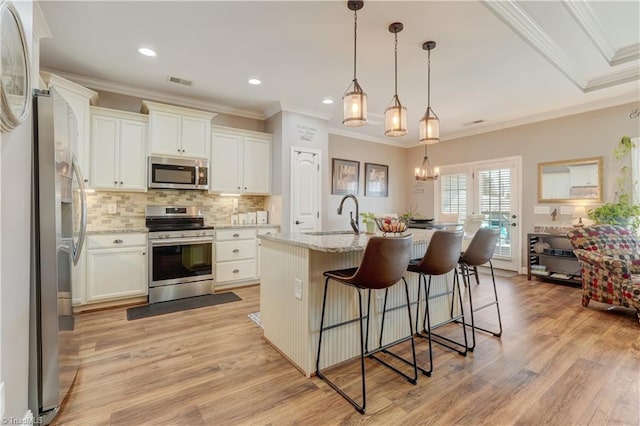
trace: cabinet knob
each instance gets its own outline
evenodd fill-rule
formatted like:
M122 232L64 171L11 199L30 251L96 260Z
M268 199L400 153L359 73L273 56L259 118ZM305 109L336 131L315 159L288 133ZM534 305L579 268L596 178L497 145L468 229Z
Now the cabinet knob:
M84 179L84 182L87 183L88 183L88 179Z
M232 235L234 236L232 237L236 238L240 236L238 233L236 233Z
M247 190L247 187L244 187L244 190Z
M115 182L113 183L117 185L119 183L117 181L113 181Z
M231 272L235 273L239 273L240 272L239 269L235 269Z
M145 254L146 256L146 252L142 252L143 257Z
M239 249L235 249L231 251L234 253L238 253L239 251Z
M123 181L120 181L120 185L123 185Z
M123 242L123 240L121 239L117 239L112 242L115 244L122 244Z

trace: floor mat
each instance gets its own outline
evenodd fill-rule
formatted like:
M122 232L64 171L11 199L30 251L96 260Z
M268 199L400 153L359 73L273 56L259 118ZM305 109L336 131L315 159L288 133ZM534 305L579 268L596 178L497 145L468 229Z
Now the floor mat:
M127 309L127 320L132 320L170 313L210 306L243 300L233 292L212 294L158 303L134 307Z
M248 314L248 316L255 324L264 329L263 323L262 323L261 319L260 312L256 312Z

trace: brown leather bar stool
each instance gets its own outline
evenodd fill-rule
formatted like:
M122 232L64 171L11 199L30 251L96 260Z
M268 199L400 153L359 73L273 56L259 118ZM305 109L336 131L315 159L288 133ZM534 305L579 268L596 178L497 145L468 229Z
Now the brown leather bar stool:
M460 319L465 323L462 298L459 286L457 267L461 249L463 236L463 230L453 231L440 230L434 232L424 255L421 259L410 260L407 270L419 274L418 297L416 312L416 329L417 337L428 339L429 353L429 369L418 367L422 373L429 376L433 370L432 347L432 341L456 351L462 355L466 355L468 342L464 326L463 333L464 344L431 332L432 329ZM449 295L453 295L451 306L451 318L431 327L429 311L429 300ZM446 274L454 270L453 290L431 296L431 277ZM419 326L420 298L422 285L425 290L425 312L422 323L422 330ZM456 288L461 314L454 316L453 310Z
M459 261L460 268L463 276L464 284L469 289L467 290L471 314L472 344L469 348L470 352L474 350L476 344L475 335L475 330L483 331L500 338L502 332L502 325L498 297L493 266L491 260L495 252L496 245L499 237L499 230L486 228L482 228L477 231L466 250L461 255ZM489 263L493 285L494 300L478 307L473 307L472 292L470 286L470 275L475 275L477 284L479 284L479 277L477 273L477 267ZM475 325L474 313L494 305L496 306L497 315L499 328L498 331L492 331Z
M366 247L359 267L339 270L327 271L323 274L326 278L325 282L316 367L317 376L323 380L354 406L357 411L364 415L366 407L365 366L364 357L371 357L401 375L411 383L416 385L417 377L417 367L408 286L403 276L411 256L412 235L401 237L371 237ZM352 287L357 290L359 306L360 354L362 389L362 405L359 404L322 373L320 367L320 361L323 333L327 330L355 322L350 320L327 326L324 323L327 300L327 291L330 280ZM388 289L399 281L404 281L406 300L406 306L409 319L409 328L407 336L385 345L381 345L384 326ZM368 345L371 301L371 290L385 289L385 295L381 330L380 335L380 346L372 351L368 351ZM413 378L373 355L380 351L384 351L413 366ZM409 340L411 341L413 363L389 351L390 347ZM366 337L363 323L363 317L362 290L368 290Z

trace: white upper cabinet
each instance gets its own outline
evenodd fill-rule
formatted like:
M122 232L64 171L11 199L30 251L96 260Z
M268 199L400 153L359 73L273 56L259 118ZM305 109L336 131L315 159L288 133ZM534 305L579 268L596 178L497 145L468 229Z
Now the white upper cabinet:
M209 158L211 119L218 114L146 101L142 102L142 113L149 113L149 129L150 153L157 155L167 155L177 157L181 156L195 158Z
M145 115L113 110L97 107L91 107L91 186L94 188L127 191L146 191L147 135L148 119Z
M271 194L271 148L272 136L268 134L216 126L212 129L212 143L210 169L210 192L223 193L225 192L262 195Z
M71 149L77 160L80 166L85 182L91 185L89 181L90 169L90 105L96 103L98 96L97 92L91 90L51 73L45 72L41 72L40 74L48 89L54 88L67 102L74 113L77 120L77 138L72 138L72 144Z

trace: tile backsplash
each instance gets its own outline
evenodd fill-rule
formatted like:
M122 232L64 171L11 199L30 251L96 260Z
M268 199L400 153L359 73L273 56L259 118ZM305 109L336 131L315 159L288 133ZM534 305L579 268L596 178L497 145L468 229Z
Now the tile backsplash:
M88 231L124 228L145 228L145 206L153 205L201 206L206 225L225 224L230 224L230 217L233 212L233 200L237 199L238 206L237 213L252 212L266 209L265 203L266 197L260 196L224 197L219 195L197 190L150 190L146 193L128 192L103 192L87 193L88 211L87 217L88 221L87 227ZM110 204L115 204L118 212L110 215L108 208Z

